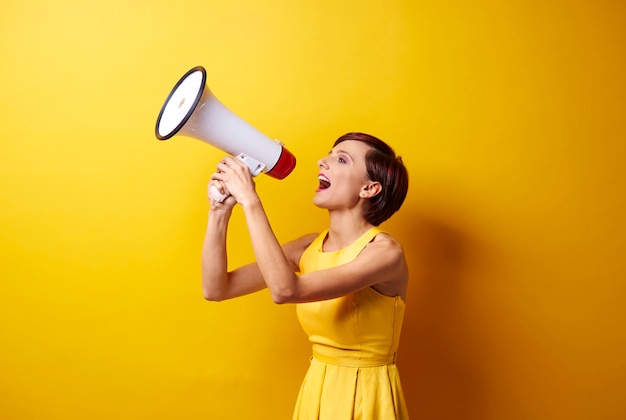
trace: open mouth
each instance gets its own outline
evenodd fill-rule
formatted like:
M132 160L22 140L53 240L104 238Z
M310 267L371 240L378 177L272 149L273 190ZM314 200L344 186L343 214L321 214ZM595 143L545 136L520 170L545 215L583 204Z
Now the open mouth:
M324 175L320 175L318 176L319 184L319 190L323 190L329 188L331 184L329 180Z

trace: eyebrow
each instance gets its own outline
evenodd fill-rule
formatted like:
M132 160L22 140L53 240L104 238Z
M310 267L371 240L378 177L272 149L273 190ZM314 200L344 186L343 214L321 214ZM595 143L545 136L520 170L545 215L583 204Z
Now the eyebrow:
M336 153L340 153L348 155L352 160L353 158L349 152L345 150L341 149L339 149L334 152ZM330 154L332 153L332 149L329 153Z

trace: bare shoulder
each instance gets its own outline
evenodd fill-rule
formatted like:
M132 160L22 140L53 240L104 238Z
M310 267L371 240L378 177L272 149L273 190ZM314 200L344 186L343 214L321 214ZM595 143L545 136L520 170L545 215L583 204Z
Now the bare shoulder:
M381 233L376 236L368 245L362 253L362 256L368 259L377 261L378 276L380 282L372 286L376 290L385 295L392 296L401 296L405 301L408 281L408 269L403 248L400 242L390 235L386 233Z
M403 248L400 242L396 239L387 233L382 232L374 237L374 238L366 248L370 248L373 250L384 250L385 252L389 252L396 256L402 256L403 258L404 253Z
M398 240L386 233L380 233L372 239L354 261L356 261L371 270L381 270L385 273L393 277L397 274L397 270L405 270L406 262L403 248Z

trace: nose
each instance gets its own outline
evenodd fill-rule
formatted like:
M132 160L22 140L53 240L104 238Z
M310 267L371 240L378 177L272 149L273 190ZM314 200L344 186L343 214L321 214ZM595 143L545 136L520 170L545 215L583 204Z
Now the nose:
M326 157L319 159L317 163L319 167L324 169L328 169L328 165L326 161Z

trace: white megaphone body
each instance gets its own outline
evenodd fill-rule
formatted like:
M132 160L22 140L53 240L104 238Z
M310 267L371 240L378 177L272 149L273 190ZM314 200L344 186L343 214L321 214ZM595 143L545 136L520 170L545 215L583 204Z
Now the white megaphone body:
M242 160L250 169L252 175L256 176L263 172L277 179L283 179L295 168L296 159L280 142L272 140L230 111L214 96L206 84L206 70L199 66L188 71L173 88L162 107L156 123L155 133L158 140L166 140L177 134L197 139L210 144ZM210 191L211 197L217 201L221 201L229 195L221 195L214 186Z

